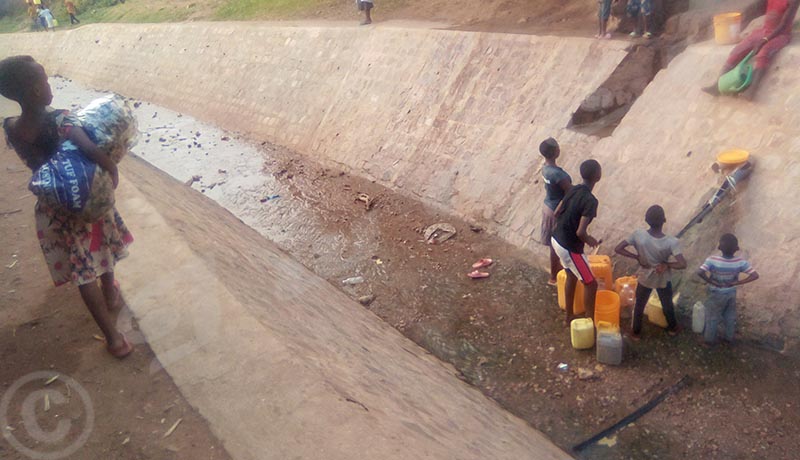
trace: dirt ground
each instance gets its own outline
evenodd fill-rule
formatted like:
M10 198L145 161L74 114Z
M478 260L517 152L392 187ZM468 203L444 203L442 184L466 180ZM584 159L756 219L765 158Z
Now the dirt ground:
M230 458L220 443L209 430L205 420L183 399L166 371L150 372L150 366L155 358L148 346L138 346L133 355L121 362L104 352L104 344L93 337L100 333L82 302L77 290L73 286L53 287L37 241L33 221L34 198L27 190L29 172L3 142L0 147L0 337L0 427L4 436L0 441L0 459L9 460L46 457L34 455L63 452L73 444L81 448L65 459L187 459L226 460ZM56 374L59 378L45 387L46 382ZM169 436L164 436L178 420L178 425ZM26 455L20 448L32 449ZM84 432L88 436L81 445Z

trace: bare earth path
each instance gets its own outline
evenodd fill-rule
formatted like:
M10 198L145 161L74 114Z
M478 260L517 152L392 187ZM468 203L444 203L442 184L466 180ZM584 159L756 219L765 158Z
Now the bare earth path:
M147 345L140 345L132 356L121 362L108 355L99 341L94 338L99 332L73 286L54 288L46 268L36 237L33 221L34 197L26 190L30 174L3 141L0 146L0 290L0 398L7 397L10 403L0 417L5 435L14 437L20 445L42 453L62 451L78 439L89 421L89 407L94 411L94 422L84 446L67 459L161 460L230 459L218 440L211 434L205 422L180 394L170 378L162 369L152 374L149 365L156 359ZM24 384L12 394L11 387L36 371L62 376L47 388L67 398L62 403L54 393L51 397L51 409L45 413L43 395L36 399L34 409L26 411L22 405L25 399L43 389L46 378L37 378ZM44 442L36 442L35 432L24 424L29 413L45 433L58 429L59 420L68 419L73 427L66 435ZM0 458L7 460L29 459L0 436ZM0 118L10 114L11 105L3 99L0 103ZM162 437L177 420L183 420L169 437ZM78 397L76 387L83 388L88 396L86 402ZM79 386L67 388L65 377L71 377Z

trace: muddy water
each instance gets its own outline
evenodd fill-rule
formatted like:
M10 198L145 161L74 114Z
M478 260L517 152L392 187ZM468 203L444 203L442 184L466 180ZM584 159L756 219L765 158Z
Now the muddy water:
M649 458L764 458L792 458L800 418L796 406L800 396L798 365L782 357L746 346L709 351L697 346L690 332L672 340L656 327L645 328L645 340L627 346L622 367L597 366L592 353L572 350L556 304L554 290L546 285L544 272L530 263L529 257L481 230L372 183L337 171L334 164L323 166L268 143L255 143L169 110L137 101L137 112L143 136L134 153L223 206L314 271L353 297L376 296L366 307L443 360L453 363L461 376L567 449L627 414L687 373L695 379L694 384L609 440L609 446L595 446L582 457L596 459ZM54 82L55 106L83 105L99 94L59 78ZM459 233L442 245L426 245L421 232L427 225L439 222L453 223ZM465 277L471 263L483 256L495 259L489 279L474 281ZM357 197L365 193L375 202L369 210ZM344 286L343 279L360 276L365 282ZM593 374L590 379L578 379L578 369ZM565 373L556 368L561 362L570 366Z

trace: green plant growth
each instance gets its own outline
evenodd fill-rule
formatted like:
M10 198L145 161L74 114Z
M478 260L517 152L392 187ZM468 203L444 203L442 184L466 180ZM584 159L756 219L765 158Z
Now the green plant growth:
M192 12L192 8L170 5L170 2L160 2L157 7L143 8L133 0L124 3L117 0L84 0L77 3L78 16L82 22L90 23L105 22L147 23L156 22L176 22L186 20ZM68 17L64 11L64 17Z
M341 3L330 0L229 0L217 10L216 15L217 19L242 19L265 18L285 18L300 15L320 7L329 7L334 4Z

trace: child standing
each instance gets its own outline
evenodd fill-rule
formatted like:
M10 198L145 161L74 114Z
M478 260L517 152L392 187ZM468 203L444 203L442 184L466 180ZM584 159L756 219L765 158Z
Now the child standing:
M374 7L373 0L355 0L359 11L364 11L365 15L365 19L361 23L361 25L367 25L372 23L371 14L371 9Z
M54 23L54 19L52 14L50 10L45 6L40 7L39 15L41 19L46 30L54 31L55 26Z
M571 176L555 163L560 154L560 146L554 138L548 138L540 144L539 151L545 159L545 164L542 170L542 176L545 186L546 195L544 201L540 238L541 243L550 248L550 277L548 284L555 285L557 281L557 274L563 268L553 248L551 241L553 228L555 224L555 211L566 194L572 186Z
M71 282L77 286L88 309L105 336L108 352L120 359L129 355L134 349L122 333L115 327L112 315L121 305L119 286L114 280L114 264L127 255L127 246L134 240L115 208L96 222L86 223L64 210L50 206L39 200L35 208L37 235L49 270L56 286ZM115 188L118 182L117 165L88 138L79 121L66 110L54 110L48 107L53 99L45 69L30 56L13 56L0 61L0 95L19 103L21 110L21 116L4 119L3 125L8 143L31 170L35 171L53 155L62 141L70 140L90 159L110 173ZM96 282L99 277L101 286Z
M709 284L708 295L705 306L705 319L704 340L707 345L713 345L716 341L718 327L721 319L725 324L725 341L732 343L734 336L736 324L736 300L737 286L752 282L758 279L759 275L745 259L734 256L739 249L738 240L735 235L729 233L721 236L719 243L719 249L722 253L722 257L714 255L707 258L698 271L698 276ZM749 276L742 280L738 279L741 272Z
M574 318L574 299L577 281L580 280L584 285L584 306L586 317L593 319L596 294L598 284L592 272L584 250L586 244L594 248L602 242L588 234L588 227L597 214L598 200L591 192L601 178L602 172L600 164L595 160L586 160L579 166L583 183L570 189L555 211L556 223L551 240L552 246L566 270L567 278L565 287L566 321L568 327Z
M653 36L650 30L650 19L653 11L652 0L628 0L627 10L628 14L634 19L635 24L634 29L630 34L631 37L637 37L641 35L649 39Z
M611 39L611 34L607 32L607 26L611 13L612 0L598 0L599 11L598 12L598 33L594 38L601 39ZM615 3L619 0L613 0L613 3Z
M640 338L644 308L654 288L657 292L668 324L667 333L673 336L677 334L678 329L672 297L671 269L685 269L687 265L686 261L682 253L678 239L663 232L663 226L666 222L665 213L662 207L658 205L653 205L646 211L645 222L650 226L648 230L639 229L635 231L625 240L619 243L615 250L617 254L637 260L639 265L635 304L632 325L632 337L635 341ZM629 245L634 247L635 253L628 250ZM670 261L670 257L674 257L675 261Z
M65 2L65 6L66 10L70 17L70 21L71 25L78 24L80 23L76 16L77 11L74 2L70 0L66 0Z

